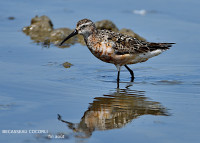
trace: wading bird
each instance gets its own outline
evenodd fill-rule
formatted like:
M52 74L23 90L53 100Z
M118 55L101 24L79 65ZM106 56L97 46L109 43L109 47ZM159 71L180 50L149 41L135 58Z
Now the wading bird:
M131 81L135 80L134 79L134 72L126 65L133 64L144 62L151 58L160 54L171 47L173 43L162 43L144 42L130 36L106 30L98 30L95 25L91 20L87 19L83 19L79 21L78 22L75 29L75 30L60 43L60 46L66 41L77 34L79 34L83 35L86 44L89 49L94 56L101 60L105 62L114 64L117 68L118 72L117 79L118 84L119 82L120 72L121 66L125 66L128 71L130 72L131 76Z

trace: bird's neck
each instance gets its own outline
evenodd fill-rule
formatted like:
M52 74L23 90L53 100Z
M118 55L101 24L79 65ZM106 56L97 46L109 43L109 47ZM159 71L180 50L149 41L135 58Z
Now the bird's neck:
M96 39L97 32L98 31L94 30L93 31L86 33L83 35L85 42L88 47L92 45L92 43L93 45L95 41L96 42L95 38Z

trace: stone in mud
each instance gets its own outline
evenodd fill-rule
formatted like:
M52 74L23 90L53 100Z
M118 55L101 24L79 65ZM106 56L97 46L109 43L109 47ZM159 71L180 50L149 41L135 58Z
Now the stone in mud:
M100 20L102 21L97 21L95 24L97 29L103 30L104 29L110 30L116 32L118 32L119 31L115 24L111 21L109 20Z
M49 24L53 29L53 24L50 19L50 18L44 15L40 17L36 16L35 17L31 19L31 25L35 23L40 23L45 22L49 23Z
M68 62L64 62L66 63L63 63L63 67L68 68L69 68L73 65L72 64Z
M147 40L135 33L130 29L129 29L124 28L120 30L119 33L128 35L132 37L137 38L139 40L145 41Z
M68 28L65 28L53 29L53 25L51 20L46 16L45 15L40 17L37 16L31 19L31 25L23 28L23 32L27 35L29 35L32 40L37 43L42 43L44 46L49 45L52 43L56 45L57 45L64 40L64 38L72 32L72 30ZM76 41L76 37L72 37L68 41L67 40L63 46L59 46L62 47L68 47L71 45L69 44L74 44Z
M27 35L29 35L32 40L34 40L34 42L39 43L44 43L42 44L47 45L51 44L49 42L50 32L53 31L53 25L50 19L46 16L40 16L42 17L35 16L37 17L32 18L31 23L31 25L23 28L23 32Z
M72 30L68 28L57 28L59 29L54 29L54 30L50 32L50 42L55 44L56 45L60 44L70 33L72 33L73 30ZM75 44L76 40L76 37L73 37L71 38L65 42L66 43L62 46L60 47L66 47L66 44Z
M15 20L15 17L13 16L9 16L8 19L11 20Z
M53 29L53 25L50 19L46 16L40 16L42 17L35 16L37 17L32 18L31 23L31 25L23 28L23 32L27 34L27 35L36 34L39 32L40 34L38 35L42 35L42 33L46 33L44 34L51 32Z

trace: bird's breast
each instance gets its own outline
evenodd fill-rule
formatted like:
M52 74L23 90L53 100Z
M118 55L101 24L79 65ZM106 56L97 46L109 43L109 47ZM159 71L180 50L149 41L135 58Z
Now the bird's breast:
M102 42L98 42L93 44L88 45L89 50L91 51L94 56L103 61L106 62L110 63L112 60L113 55L114 53L114 49L113 49L111 44L110 43Z
M88 44L88 47L92 54L99 59L103 61L108 63L112 63L116 65L122 65L126 64L127 60L129 59L129 55L118 55L116 54L114 48L113 50L113 46L114 46L112 42L97 42L94 44Z

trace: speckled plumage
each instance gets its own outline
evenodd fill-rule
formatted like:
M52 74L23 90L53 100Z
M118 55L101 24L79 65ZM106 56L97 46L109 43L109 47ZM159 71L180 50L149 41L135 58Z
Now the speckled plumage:
M131 74L133 80L134 76L132 70L127 67L127 64L134 64L147 61L150 58L158 55L171 47L173 43L154 43L141 41L137 39L130 36L106 30L100 30L96 29L95 25L91 20L87 19L83 19L78 22L75 30L74 33L70 34L61 44L68 39L74 35L78 33L82 35L83 35L85 41L87 46L93 55L99 59L103 61L108 63L112 63L117 67L118 71L118 82L119 80L119 76L120 68L121 66L125 66L129 71Z

